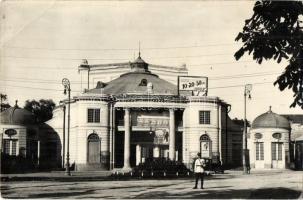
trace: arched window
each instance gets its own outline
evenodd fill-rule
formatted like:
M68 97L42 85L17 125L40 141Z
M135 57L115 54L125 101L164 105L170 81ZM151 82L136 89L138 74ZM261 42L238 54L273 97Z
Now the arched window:
M208 135L207 134L203 134L200 138L200 141L209 141L210 140Z
M142 79L139 85L140 86L147 86L147 80L146 79Z
M200 138L200 149L201 157L204 158L210 158L211 156L211 142L209 136L207 134L203 134Z
M97 134L93 133L94 134L90 134L88 137L88 140L91 141L99 141L99 136Z

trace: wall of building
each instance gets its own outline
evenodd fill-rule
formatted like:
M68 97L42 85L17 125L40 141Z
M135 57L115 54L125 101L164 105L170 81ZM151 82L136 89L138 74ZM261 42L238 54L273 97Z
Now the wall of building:
M190 101L184 111L183 118L183 162L188 166L190 166L194 157L196 157L197 153L200 152L200 138L203 134L207 134L211 141L211 158L215 158L216 156L220 156L221 149L219 145L222 143L219 140L221 136L219 136L220 132L220 129L222 121L220 112L219 104L214 102L198 102ZM210 124L199 124L199 111L210 111Z
M285 129L275 128L257 128L259 129L254 129L250 130L250 135L248 139L248 147L250 155L250 163L252 168L286 168L288 167L290 162L289 149L289 131ZM282 150L282 159L283 160L279 161L272 160L272 151L271 146L272 142L279 142L283 143ZM257 161L256 158L256 147L255 143L257 142L263 142L264 144L264 161ZM275 133L281 133L282 136L281 139L277 139L273 137L274 132ZM262 137L258 140L255 136L256 132L262 134Z
M74 164L77 170L81 170L89 168L87 160L88 160L88 153L87 148L88 142L88 138L90 134L97 134L100 140L100 145L101 162L100 168L107 169L109 164L109 117L109 107L107 102L101 101L92 101L77 101L71 104L70 119L70 142L69 146L70 158L70 165ZM46 123L52 128L46 131L53 132L58 134L58 138L53 140L57 141L58 150L61 154L57 157L62 157L63 151L63 141L65 141L65 159L66 161L67 145L67 108L66 111L66 120L65 124L66 128L65 135L65 140L63 137L63 109L59 108L54 112L54 118ZM88 114L87 113L89 108L100 109L100 123L88 123L87 118Z

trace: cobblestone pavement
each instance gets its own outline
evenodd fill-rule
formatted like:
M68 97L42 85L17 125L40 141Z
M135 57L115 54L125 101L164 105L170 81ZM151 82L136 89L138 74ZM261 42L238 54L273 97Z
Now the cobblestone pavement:
M205 189L192 189L195 180L189 179L144 180L134 179L135 180L100 181L21 181L1 182L1 194L3 198L57 198L61 199L70 198L74 199L83 198L131 198L148 199L159 198L164 199L168 198L172 199L221 198L240 198L244 199L251 198L281 198L285 199L302 198L303 180L303 173L299 171L291 171L287 170L279 171L254 171L249 175L244 175L240 172L234 172L230 171L222 175L214 175L206 178L205 183Z

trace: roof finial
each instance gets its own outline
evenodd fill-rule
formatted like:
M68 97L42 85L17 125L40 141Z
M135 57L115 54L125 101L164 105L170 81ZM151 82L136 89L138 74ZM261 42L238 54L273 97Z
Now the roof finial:
M139 43L139 58L141 56L140 47L140 40Z
M15 107L18 107L18 100L15 100Z
M272 106L269 106L269 112L272 112L272 108L271 110Z

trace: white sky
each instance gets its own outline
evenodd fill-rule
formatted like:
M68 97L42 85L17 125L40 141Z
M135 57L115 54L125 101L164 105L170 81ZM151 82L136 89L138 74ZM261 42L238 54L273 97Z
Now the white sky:
M243 99L244 87L239 85L250 83L261 83L253 85L252 100L248 101L247 114L249 121L268 110L270 104L274 112L282 114L302 113L300 108L292 109L288 107L293 102L292 91L281 92L272 84L279 74L284 70L285 64L277 64L271 61L265 62L261 65L255 63L250 56L244 56L240 61L236 61L233 56L236 50L241 46L241 42L234 42L235 38L244 25L244 20L249 18L252 14L253 1L195 1L189 2L173 1L157 2L143 1L119 1L115 2L99 1L28 1L24 2L14 1L10 2L6 1L1 3L0 22L0 92L8 95L9 103L14 106L14 100L19 99L19 105L23 106L26 99L52 98L57 102L64 97L61 82L62 78L67 77L73 82L71 86L75 96L80 89L77 67L83 58L88 59L89 64L95 64L132 61L137 54L138 44L141 40L142 58L148 63L171 66L180 66L183 62L187 65L190 75L209 76L209 95L219 97L232 105L231 117L243 118ZM235 86L226 88L218 87Z

